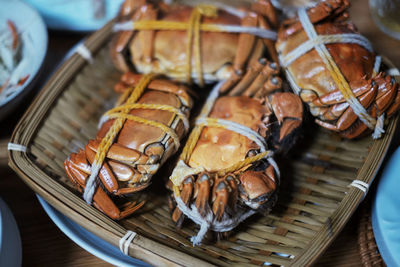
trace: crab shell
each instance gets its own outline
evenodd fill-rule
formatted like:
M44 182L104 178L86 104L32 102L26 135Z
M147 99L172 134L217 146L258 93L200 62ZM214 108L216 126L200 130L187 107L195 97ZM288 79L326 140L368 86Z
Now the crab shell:
M161 73L181 82L186 79L187 55L187 48L188 36L187 31L169 30L152 31L128 31L118 32L112 39L110 50L112 59L116 67L122 71L128 71L132 65L137 72L144 73ZM235 71L242 72L247 63L259 59L264 52L266 45L273 52L272 59L277 60L272 41L255 37L249 34L244 34L220 32L213 32L201 31L200 36L200 42L201 68L206 81L214 81L226 79ZM156 7L150 4L133 7L121 11L122 20L153 20L183 22L188 22L194 7L179 5L168 6L160 5ZM224 25L240 25L270 29L270 25L275 23L276 17L273 7L269 2L258 3L262 10L269 14L272 19L266 19L257 13L246 10L240 10L246 14L243 19L222 9L218 9L218 15L214 17L203 16L201 22L206 23ZM196 69L192 67L192 78L198 79ZM192 52L191 66L195 66L195 56Z
M294 61L287 69L293 78L295 83L302 89L299 94L303 101L307 103L313 116L319 118L315 121L322 126L337 131L343 136L349 138L355 138L367 132L368 128L357 117L344 99L325 64L314 48ZM373 77L373 72L376 55L358 44L346 43L334 43L325 45L327 49L356 96L364 107L368 110L370 115L376 118L386 110L388 118L398 108L400 97L397 84L383 74ZM309 19L314 25L316 32L320 35L351 33L359 34L354 25L342 20L349 16L344 11L350 6L346 0L326 0L308 11ZM284 56L308 40L308 36L303 30L300 22L296 19L291 19L284 22L278 33L278 39L276 45L279 55Z
M177 149L171 137L159 128L133 121L126 120L117 137L107 153L99 175L102 186L98 186L94 198L94 205L113 219L121 219L133 213L138 207L128 206L121 209L114 205L107 194L117 195L125 195L142 190L148 186L152 177L158 169ZM158 104L169 105L179 109L188 117L193 102L187 93L187 88L163 79L152 80L136 103L143 104ZM85 187L85 183L91 171L91 166L101 141L113 124L114 119L109 119L102 124L95 139L89 141L88 145L77 153L73 153L65 162L65 168L69 179L77 186L80 191ZM143 109L132 109L129 114L159 122L174 129L178 137L182 139L186 132L183 122L173 113L165 110ZM126 73L115 87L117 91L121 92L137 83L141 75Z

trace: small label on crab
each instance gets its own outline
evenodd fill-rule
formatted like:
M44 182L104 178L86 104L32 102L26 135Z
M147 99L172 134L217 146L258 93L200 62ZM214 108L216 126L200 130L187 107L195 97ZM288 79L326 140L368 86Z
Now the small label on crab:
M178 164L177 165L174 169L169 179L172 181L175 186L177 186L181 185L181 184L186 177L197 174L203 171L204 171L204 169L200 167L194 168L191 167L186 164L183 160L179 160Z

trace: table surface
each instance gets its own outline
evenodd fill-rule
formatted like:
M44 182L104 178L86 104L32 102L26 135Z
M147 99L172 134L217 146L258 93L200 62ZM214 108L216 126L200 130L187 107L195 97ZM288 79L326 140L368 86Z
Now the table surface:
M49 77L65 54L72 46L87 35L64 32L50 32L49 39L49 48L41 77L35 89L17 109L13 114L1 122L0 145L0 195L6 202L14 214L21 234L23 251L23 266L109 266L111 265L92 255L77 245L61 232L49 218L40 205L32 190L26 186L23 182L6 164L4 157L6 150L5 142L10 136L13 129L32 99L39 91L45 81ZM361 261L358 250L357 233L359 218L359 212L357 211L338 237L317 262L316 266L361 266ZM376 51L389 57L396 65L400 67L400 42L385 35L374 25L368 12L368 0L352 0L351 16L353 21L363 35L372 41ZM376 186L378 179L372 184Z

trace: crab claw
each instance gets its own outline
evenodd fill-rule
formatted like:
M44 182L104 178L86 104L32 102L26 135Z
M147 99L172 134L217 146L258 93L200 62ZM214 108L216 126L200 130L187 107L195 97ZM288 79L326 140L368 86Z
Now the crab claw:
M257 210L261 208L261 211L271 206L275 203L271 199L275 193L277 188L277 181L275 176L274 169L271 164L266 170L262 171L255 171L251 170L247 171L240 175L240 198L245 204L253 209ZM262 207L267 203L268 203L267 207Z
M145 200L139 203L135 202L129 202L118 208L101 186L98 186L94 194L93 199L93 205L98 209L109 216L111 218L115 220L120 220L124 218L129 216L140 208L145 204ZM66 160L64 167L68 177L75 185L81 192L85 186L85 182L89 175L85 170L87 171L87 162L79 164L75 163L70 160ZM78 158L84 156L84 152L82 150L81 152L73 155Z
M277 92L269 97L271 98L270 103L280 126L279 129L279 144L302 124L303 116L303 105L301 99L297 95L290 93L285 92L281 93Z

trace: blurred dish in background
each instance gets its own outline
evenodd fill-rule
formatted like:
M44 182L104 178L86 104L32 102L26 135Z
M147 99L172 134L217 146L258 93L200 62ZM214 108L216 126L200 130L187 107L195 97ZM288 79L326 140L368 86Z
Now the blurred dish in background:
M0 197L0 266L5 266L14 267L21 266L22 258L22 252L20 235L17 224L10 210L4 201Z
M369 0L370 11L373 19L375 23L382 31L391 36L395 38L400 40L400 0Z
M32 86L46 55L48 38L45 25L39 14L33 9L24 3L19 1L14 1L0 0L0 96L0 120L15 108Z
M76 31L93 31L99 29L107 22L115 17L123 0L23 0L37 9L44 19L45 22L50 29Z
M136 267L149 267L150 265L144 262L126 255L122 253L119 249L75 223L50 205L38 195L37 196L39 201L43 208L50 218L64 234L81 247L97 257L115 266Z
M372 209L372 227L379 250L383 259L388 266L400 266L400 193L400 184L399 180L400 168L400 148L399 146L387 163L379 181L378 187Z

